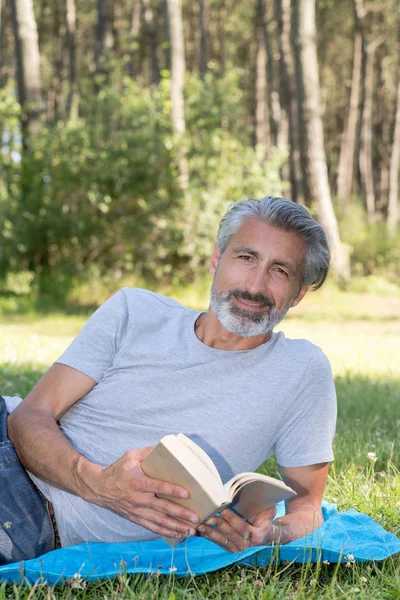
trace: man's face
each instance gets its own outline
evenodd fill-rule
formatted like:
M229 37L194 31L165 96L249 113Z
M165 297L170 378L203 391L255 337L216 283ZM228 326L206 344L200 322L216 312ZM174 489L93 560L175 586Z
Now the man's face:
M211 308L221 325L228 331L242 337L250 337L263 335L271 331L283 318L290 307L297 305L310 287L306 285L300 285L305 254L304 244L297 234L282 231L268 225L253 217L245 220L237 233L232 236L222 256L216 245L210 264L210 269L214 276L211 292Z

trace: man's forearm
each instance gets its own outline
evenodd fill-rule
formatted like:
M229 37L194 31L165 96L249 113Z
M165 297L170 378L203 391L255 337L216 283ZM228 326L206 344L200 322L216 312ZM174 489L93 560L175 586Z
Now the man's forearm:
M266 541L270 546L273 543L283 545L300 538L312 532L323 523L323 517L321 511L312 510L310 511L293 512L273 521L273 525L272 530Z
M89 461L74 449L62 433L53 417L46 412L35 409L21 411L17 409L8 416L8 437L14 444L18 455L24 467L42 480L80 496L91 501L91 481L95 479L101 467Z

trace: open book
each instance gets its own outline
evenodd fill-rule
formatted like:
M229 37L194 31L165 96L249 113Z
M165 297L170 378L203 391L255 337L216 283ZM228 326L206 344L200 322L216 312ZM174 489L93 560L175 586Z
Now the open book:
M252 472L239 473L227 482L223 484L217 469L210 457L194 442L180 432L178 435L168 435L162 438L147 457L141 463L141 468L146 475L153 478L182 486L190 492L190 499L169 498L173 501L194 511L202 522L229 506L244 517L250 517L297 494L280 480L265 475Z

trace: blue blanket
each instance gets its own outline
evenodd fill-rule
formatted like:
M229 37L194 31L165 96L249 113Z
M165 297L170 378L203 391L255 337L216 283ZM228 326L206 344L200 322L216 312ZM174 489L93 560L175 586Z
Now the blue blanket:
M393 534L386 531L371 518L352 509L340 514L334 505L323 502L323 508L325 523L309 535L279 548L269 547L254 547L242 552L231 554L213 543L201 538L191 538L172 550L165 541L160 540L137 543L83 543L51 552L39 558L0 567L0 581L11 582L25 581L33 583L41 576L49 585L59 584L77 574L88 581L111 578L122 572L132 573L150 573L159 572L163 574L173 573L177 576L200 575L226 567L234 563L249 564L260 566L268 565L272 560L287 561L300 563L308 561L349 562L360 562L381 560L400 552L400 540ZM284 504L278 506L278 517L284 514Z

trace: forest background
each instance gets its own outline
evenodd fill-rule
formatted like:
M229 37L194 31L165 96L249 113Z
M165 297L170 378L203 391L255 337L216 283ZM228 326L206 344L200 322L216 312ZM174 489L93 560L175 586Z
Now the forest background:
M206 273L219 219L231 202L247 196L282 195L307 206L327 230L334 257L332 276L342 288L399 294L400 256L399 211L400 111L400 2L369 0L251 0L199 0L195 2L172 0L81 0L0 0L0 130L1 148L0 187L0 276L2 293L15 299L26 293L62 302L91 282L103 280L108 295L126 281L158 289L189 285Z
M207 309L210 280L208 265L220 217L231 202L247 196L282 195L305 205L326 229L334 255L330 281L289 313L282 326L289 337L306 338L322 347L331 361L338 395L338 423L333 463L324 497L344 511L350 508L366 513L395 535L400 535L400 483L398 437L400 421L400 284L399 164L400 160L400 0L183 0L14 0L0 0L0 394L25 396L72 340L96 306L123 285L136 285L169 294L194 308ZM86 583L70 579L57 589L37 584L32 589L14 586L13 595L20 598L156 598L266 598L387 600L400 599L399 555L381 563L357 565L349 554L342 565L274 565L263 570L237 566L209 576L184 579L121 577L83 589ZM271 476L280 476L273 456L260 468ZM10 588L0 583L0 600L10 598Z

